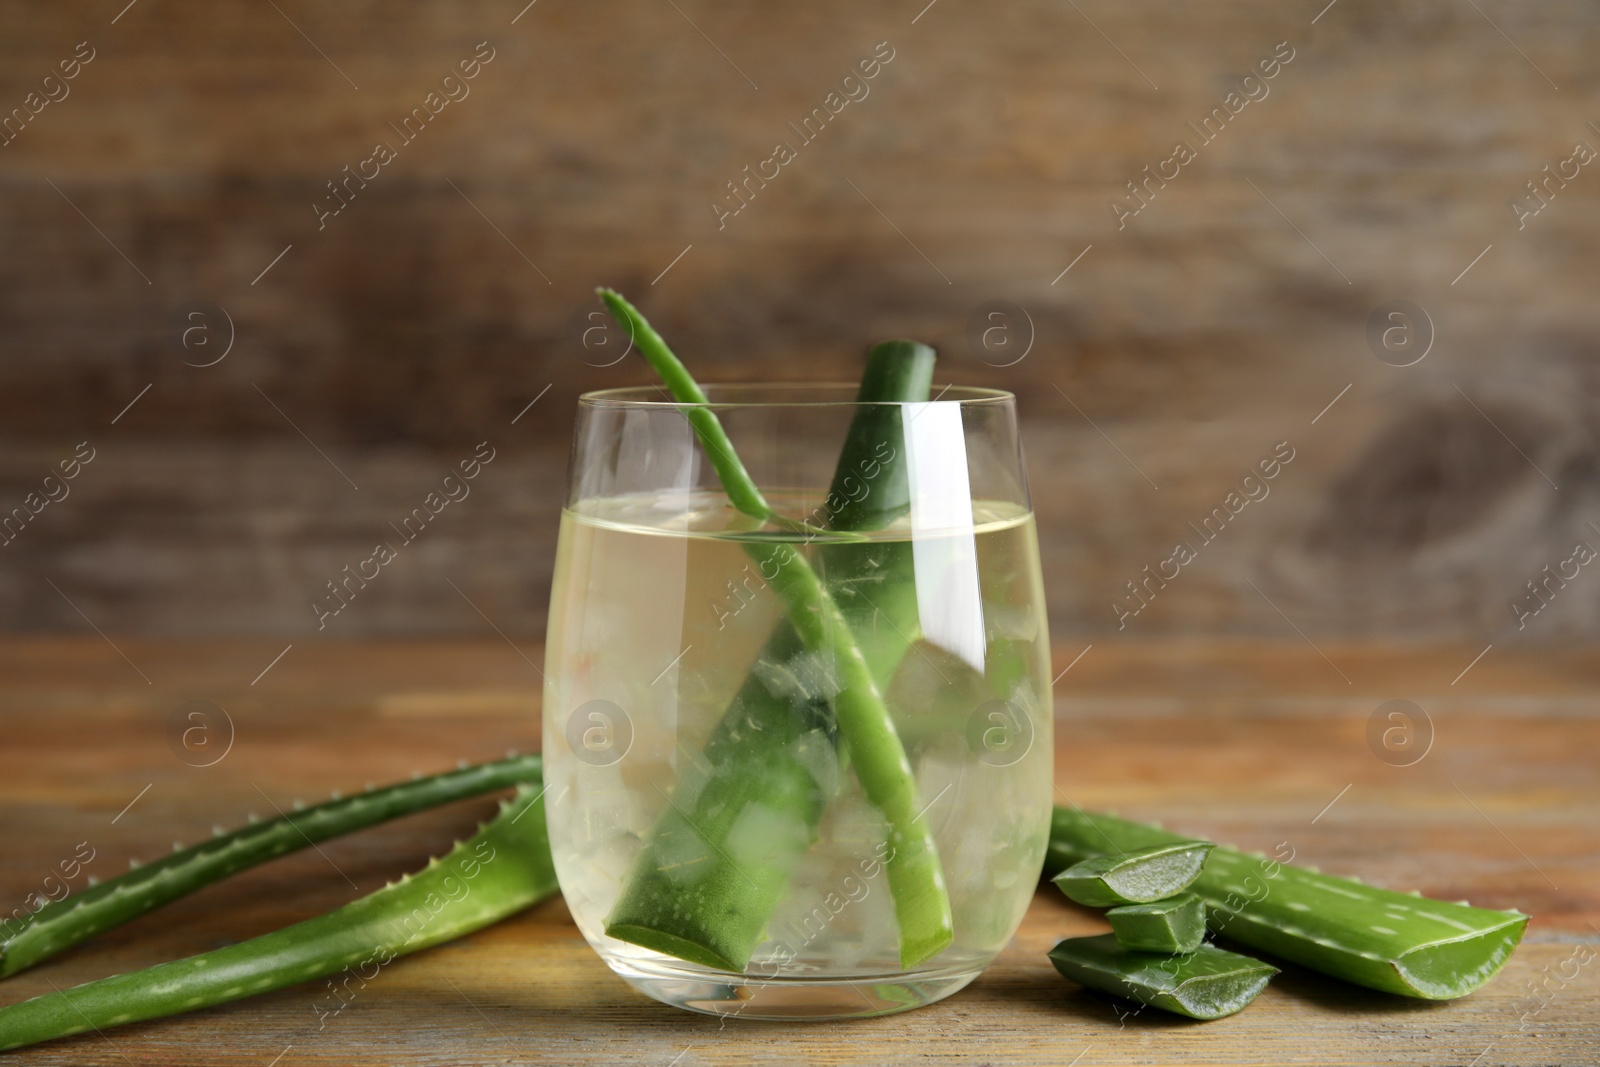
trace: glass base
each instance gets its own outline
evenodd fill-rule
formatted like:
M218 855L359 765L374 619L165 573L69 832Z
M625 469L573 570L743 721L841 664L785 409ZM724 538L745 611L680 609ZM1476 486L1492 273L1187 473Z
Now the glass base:
M888 1015L932 1004L961 990L980 974L982 967L966 965L905 973L849 977L827 976L760 977L725 974L677 962L608 957L607 964L635 989L660 1002L694 1012L718 1016L760 1020L823 1021Z

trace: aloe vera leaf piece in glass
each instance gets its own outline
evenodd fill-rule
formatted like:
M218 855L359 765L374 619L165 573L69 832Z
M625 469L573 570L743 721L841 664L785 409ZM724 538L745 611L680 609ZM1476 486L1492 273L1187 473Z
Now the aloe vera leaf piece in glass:
M173 853L45 906L17 920L0 920L0 978L7 977L98 934L246 868L329 839L394 818L513 785L539 781L542 769L541 756L525 754L331 800L263 822L256 822Z
M1193 893L1186 892L1152 903L1132 904L1113 908L1105 913L1118 943L1125 948L1136 951L1181 954L1196 951L1204 941L1206 930L1204 902Z
M907 756L863 654L851 636L849 625L814 571L790 544L782 544L761 550L757 557L777 564L777 574L770 583L784 603L803 647L832 656L840 688L833 698L835 717L855 774L868 801L885 817L889 850L883 861L899 930L901 967L912 967L948 947L954 936L952 912L938 852Z
M884 861L899 931L901 966L911 967L947 948L954 936L950 904L933 835L918 801L916 785L906 754L870 666L847 621L811 565L790 544L752 539L744 546L780 600L804 650L823 657L834 669L833 715L864 794L886 819L890 851ZM685 414L710 457L733 506L747 514L773 522L779 521L736 456L716 415L686 368L639 312L615 291L601 288L599 296L616 319L626 326L642 356L651 364L675 398L686 405ZM812 529L804 523L789 523L789 529Z
M1482 986L1504 966L1524 932L1529 917L1521 912L1478 908L1385 889L1219 846L1191 890L1207 902L1207 926L1215 933L1333 977L1378 990L1416 998L1442 1000L1463 996ZM1108 852L1186 840L1157 826L1058 806L1054 810L1046 870Z
M1278 969L1260 961L1208 945L1183 955L1163 955L1132 951L1121 946L1112 934L1061 940L1048 954L1060 974L1082 985L1194 1019L1211 1020L1230 1015L1244 1008L1261 992Z
M836 726L828 693L794 663L807 655L791 623L782 618L687 775L697 779L681 790L691 799L663 810L633 863L605 926L610 936L708 966L735 971L746 969L837 786ZM928 399L934 361L932 349L912 341L889 341L872 348L856 400L863 403L853 418L825 506L836 529L867 530L885 527L909 507L899 403ZM877 682L885 686L918 630L910 544L882 541L844 546L819 544L820 570L830 594L848 619ZM767 831L757 836L738 829L749 818L758 818ZM871 625L881 610L883 625Z
M1054 877L1054 884L1071 899L1086 906L1101 907L1151 902L1173 896L1185 890L1199 877L1213 845L1204 841L1182 840L1153 846L1097 856L1077 862Z
M0 1049L9 1049L78 1033L198 1009L346 971L363 986L395 958L468 934L556 894L558 886L550 853L541 792L523 784L515 797L501 803L499 814L472 837L420 871L324 915L220 949L73 987L0 1009Z

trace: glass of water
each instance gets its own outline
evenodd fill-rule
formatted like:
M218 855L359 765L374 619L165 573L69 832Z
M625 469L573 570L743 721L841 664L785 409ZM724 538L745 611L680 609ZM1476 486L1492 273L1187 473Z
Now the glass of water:
M600 391L581 397L549 614L543 720L547 816L562 893L581 932L611 968L639 991L684 1009L750 1018L838 1018L889 1013L937 1001L970 983L1014 935L1038 880L1049 830L1052 766L1049 645L1036 538L1010 393L953 387L932 403L858 404L853 386L706 386L707 404L780 521L759 523L732 507L682 405L652 387Z

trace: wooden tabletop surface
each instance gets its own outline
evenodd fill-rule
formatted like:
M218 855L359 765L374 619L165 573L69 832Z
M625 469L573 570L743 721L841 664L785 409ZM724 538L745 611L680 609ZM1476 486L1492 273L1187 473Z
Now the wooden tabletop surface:
M630 991L583 943L559 898L467 939L398 962L319 1028L317 982L220 1008L75 1038L9 1055L16 1064L639 1064L1025 1064L1280 1063L1575 1064L1600 1062L1600 957L1600 892L1600 661L1583 649L1495 647L1460 678L1476 647L1174 642L1122 644L1099 640L1056 684L1058 795L1255 850L1290 841L1300 861L1391 887L1532 913L1526 939L1499 978L1458 1003L1424 1003L1368 992L1288 966L1249 1010L1203 1025L1149 1011L1123 1020L1114 1001L1059 979L1044 955L1057 937L1104 930L1098 915L1040 891L1015 941L976 983L946 1002L908 1014L841 1024L728 1022L671 1010ZM1 650L0 895L8 911L85 842L95 854L84 873L103 877L273 807L537 746L539 642L297 643L263 675L284 642L170 643L91 639L10 639ZM424 863L493 809L478 800L321 845L232 879L5 982L3 1003L230 943L324 911ZM1414 764L1368 742L1369 718L1385 700L1411 700L1432 722L1431 748ZM176 709L194 699L226 710L232 746L209 768L168 739ZM1059 643L1058 670L1083 651L1084 641Z

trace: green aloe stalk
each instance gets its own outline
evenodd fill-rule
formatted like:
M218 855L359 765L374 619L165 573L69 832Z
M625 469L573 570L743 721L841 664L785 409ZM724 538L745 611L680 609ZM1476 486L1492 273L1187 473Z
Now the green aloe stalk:
M1261 992L1278 969L1255 959L1206 945L1184 955L1163 955L1129 950L1119 944L1113 934L1061 940L1048 954L1060 974L1080 984L1198 1020L1211 1020L1230 1015L1244 1008Z
M95 981L0 1009L0 1049L8 1049L73 1034L207 1007L318 978L349 972L340 985L349 992L352 979L364 987L393 959L468 934L551 896L558 888L548 844L541 792L523 784L514 798L501 804L499 816L421 871L322 916L210 952Z
M804 649L832 656L840 688L833 700L839 731L846 744L854 772L868 801L877 808L887 821L889 850L884 862L899 929L901 966L910 967L940 952L953 941L953 920L940 862L931 829L923 815L910 765L865 657L852 637L847 621L810 566L789 544L757 550L778 567L771 585L785 605Z
M601 288L596 292L618 323L627 329L634 344L660 377L674 399L684 405L680 409L701 443L732 505L742 513L766 521L779 518L749 476L700 386L647 320L617 292Z
M404 815L510 786L539 780L543 764L539 755L527 755L465 768L336 799L264 822L257 822L171 854L45 906L17 921L0 922L0 978L8 977L104 931L189 894L235 872L319 842Z
M1529 917L1519 912L1477 908L1384 889L1218 846L1191 890L1207 903L1207 924L1212 932L1343 980L1387 992L1424 999L1454 999L1483 986L1505 963L1523 934ZM1085 858L1188 840L1161 828L1070 808L1056 807L1045 868L1050 871Z
M702 817L669 814L656 830L607 924L607 934L699 963L737 972L745 967L829 799L835 725L864 793L889 824L886 873L899 927L901 964L908 968L938 953L953 940L953 920L932 833L917 804L916 782L880 690L909 643L915 611L907 575L910 560L888 551L854 567L824 549L820 556L826 580L788 543L753 539L744 546L784 606L790 628L777 632L706 750L714 799L733 802L719 809L701 804ZM736 509L767 522L778 520L743 467L703 393L683 365L634 307L614 291L600 290L600 297L681 404ZM899 391L905 399L921 399L931 378L931 349L900 341L877 351L865 386ZM853 509L830 495L834 523L886 523L904 503L904 472L890 473L878 502ZM766 827L761 854L738 861L721 844L735 828L735 818L758 804ZM820 658L833 669L831 715L826 694L809 692L784 666L801 653ZM886 404L852 425L851 442L883 441L898 428L898 408ZM678 883L654 847L681 856L688 850L717 864L693 884ZM879 608L889 613L889 630L901 633L867 645L855 635ZM751 747L738 739L771 722L773 743ZM835 487L856 455L848 446ZM861 586L876 578L882 601Z

